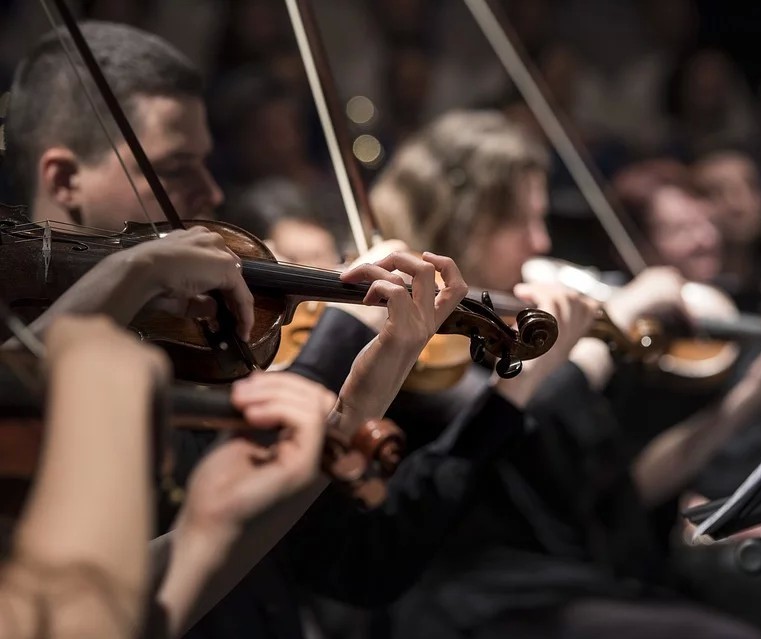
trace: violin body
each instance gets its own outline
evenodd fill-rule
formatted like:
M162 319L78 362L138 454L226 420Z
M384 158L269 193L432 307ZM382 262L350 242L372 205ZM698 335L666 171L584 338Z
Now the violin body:
M0 364L0 405L3 409L0 418L0 514L16 516L24 502L31 481L36 475L44 440L45 426L43 417L44 383L39 374L39 362L27 352L4 350ZM343 489L366 508L376 507L384 501L386 494L386 481L395 471L401 459L405 441L403 432L390 420L368 420L350 434L328 424L322 461L323 470ZM156 448L156 467L154 471L161 485L182 494L172 478L173 458L166 446L166 428L225 431L242 434L267 448L278 438L274 431L250 429L242 415L231 403L228 390L175 382L169 389L158 389L154 406L153 440Z
M308 340L314 327L319 321L326 307L324 302L309 301L298 305L290 323L283 327L279 347L272 364L270 368L276 370L285 370L297 358L301 350Z

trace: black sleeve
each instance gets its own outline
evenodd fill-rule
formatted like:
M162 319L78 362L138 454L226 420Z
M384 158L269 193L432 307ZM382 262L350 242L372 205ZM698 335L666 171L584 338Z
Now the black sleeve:
M298 357L289 368L290 371L321 384L337 394L348 375L354 360L363 347L374 338L376 333L356 318L336 308L328 307L324 312Z
M567 362L551 374L538 390L526 407L526 413L531 416L527 421L528 426L559 424L584 448L593 447L610 438L613 431L617 430L617 424L610 411L607 403L601 395L591 387L584 373L573 363Z
M299 581L314 591L355 605L376 606L393 601L412 585L435 554L446 533L465 511L472 500L479 473L489 461L502 454L511 439L522 433L522 413L487 387L483 387L467 409L435 441L413 453L402 462L389 484L389 497L381 508L365 512L350 505L344 496L329 488L296 526L287 539L284 550Z

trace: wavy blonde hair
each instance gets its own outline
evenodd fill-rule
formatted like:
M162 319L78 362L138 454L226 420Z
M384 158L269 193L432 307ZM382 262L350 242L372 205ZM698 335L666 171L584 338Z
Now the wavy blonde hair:
M414 250L427 250L450 256L467 272L469 267L467 253L471 244L506 222L518 221L523 213L516 204L517 185L528 171L548 171L549 161L546 149L517 125L513 124L500 111L453 111L438 118L402 145L379 177L371 193L371 201L384 237L402 239Z

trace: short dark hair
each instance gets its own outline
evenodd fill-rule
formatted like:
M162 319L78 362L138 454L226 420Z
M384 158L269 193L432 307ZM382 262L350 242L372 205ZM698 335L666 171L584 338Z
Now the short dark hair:
M6 120L7 162L18 186L27 198L31 198L35 189L36 165L43 151L53 145L65 145L83 159L94 160L110 148L106 137L97 121L85 94L63 50L57 32L51 31L42 37L16 68ZM133 98L138 95L157 96L203 96L203 82L200 72L187 58L161 38L130 26L105 22L89 21L81 24L82 32L100 65L114 93L134 126L138 126ZM73 56L92 94L106 112L87 70L74 52ZM64 34L65 41L72 47L68 34Z

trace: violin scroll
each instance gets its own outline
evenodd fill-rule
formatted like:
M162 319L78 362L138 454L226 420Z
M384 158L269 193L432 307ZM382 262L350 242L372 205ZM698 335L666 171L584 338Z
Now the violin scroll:
M329 429L326 438L323 460L323 469L338 485L366 508L376 508L384 502L387 492L386 481L395 471L400 461L404 449L405 439L404 433L390 420L367 420L349 439L333 429Z
M516 321L517 330L508 326L494 310L486 303L481 303L466 297L440 328L438 332L444 334L456 334L468 336L471 341L470 351L473 361L478 362L483 360L488 353L497 361L498 375L511 377L520 373L522 361L536 358L546 353L554 344L557 339L558 332L556 319L549 313L536 309L526 309L517 314Z
M542 354L546 352L549 348L556 341L558 332L557 323L554 317L548 313L537 309L530 309L528 308L521 311L516 318L516 323L520 339L527 349L531 349Z

